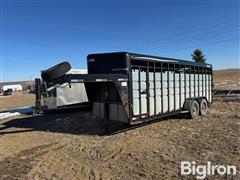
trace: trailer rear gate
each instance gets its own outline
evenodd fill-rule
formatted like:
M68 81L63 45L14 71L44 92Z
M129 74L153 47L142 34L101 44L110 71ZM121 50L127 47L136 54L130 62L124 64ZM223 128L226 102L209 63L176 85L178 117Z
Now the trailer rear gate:
M208 64L204 64L168 58L157 57L121 52L119 53L93 54L88 56L88 72L97 78L94 82L85 82L89 100L92 102L93 112L95 116L112 120L127 122L134 124L151 120L178 113L183 110L183 107L186 99L204 97L210 104L212 101L212 66ZM125 78L117 78L121 76ZM111 76L114 78L109 78Z

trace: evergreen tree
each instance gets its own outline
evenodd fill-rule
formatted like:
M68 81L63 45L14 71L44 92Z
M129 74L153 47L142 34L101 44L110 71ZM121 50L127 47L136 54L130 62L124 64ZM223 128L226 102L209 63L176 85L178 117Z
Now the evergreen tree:
M195 60L197 62L201 63L205 63L206 60L205 55L204 56L201 50L197 48L198 49L195 49L192 55L191 55L193 60Z

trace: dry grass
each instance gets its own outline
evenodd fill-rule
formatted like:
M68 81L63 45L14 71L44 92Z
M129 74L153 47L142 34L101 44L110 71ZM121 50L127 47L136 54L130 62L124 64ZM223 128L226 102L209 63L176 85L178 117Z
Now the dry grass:
M33 106L34 105L35 95L27 92L14 92L12 95L8 96L4 96L0 95L0 111L10 109L21 107L29 106Z
M226 70L222 70L214 71L213 75L214 84L216 88L233 88L240 87L240 69L228 69Z

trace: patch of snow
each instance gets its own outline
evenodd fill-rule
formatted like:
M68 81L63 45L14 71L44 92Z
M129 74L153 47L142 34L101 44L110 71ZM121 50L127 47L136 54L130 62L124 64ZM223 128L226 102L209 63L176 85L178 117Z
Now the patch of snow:
M6 118L20 115L20 113L18 112L12 112L14 113L8 112L2 112L4 113L0 113L0 119L2 119Z
M33 112L33 107L21 107L19 108L13 109L3 110L5 111L0 111L0 119L9 118L7 117L17 116L23 114L27 114L25 115L32 114Z

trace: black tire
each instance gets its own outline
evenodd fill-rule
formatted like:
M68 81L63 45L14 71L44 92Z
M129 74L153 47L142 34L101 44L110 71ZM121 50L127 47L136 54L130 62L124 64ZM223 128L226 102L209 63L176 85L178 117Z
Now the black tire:
M46 70L41 71L41 76L44 81L50 81L60 77L70 70L71 69L71 65L67 62L63 62L61 63L56 65Z
M200 115L205 116L207 114L208 108L208 104L206 100L207 99L201 99L200 104Z
M199 103L195 100L193 100L189 108L189 114L190 118L194 119L198 117L199 113Z

